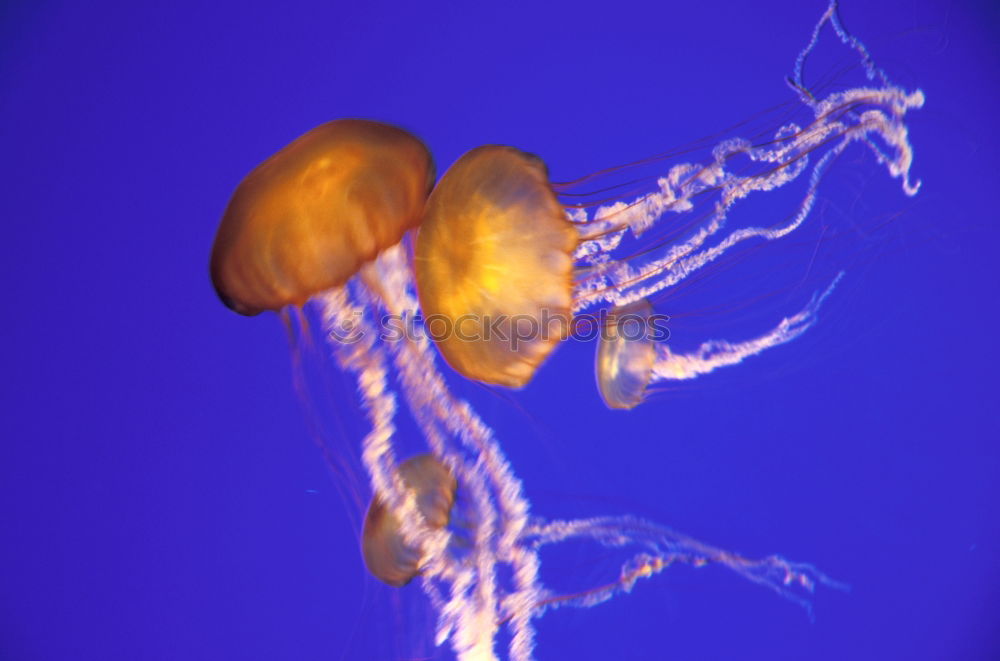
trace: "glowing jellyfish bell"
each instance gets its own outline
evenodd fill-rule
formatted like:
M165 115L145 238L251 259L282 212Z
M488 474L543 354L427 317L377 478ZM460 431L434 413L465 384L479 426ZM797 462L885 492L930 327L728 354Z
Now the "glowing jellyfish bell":
M429 320L439 316L450 321L448 332L437 335L437 346L448 363L467 378L512 387L524 385L560 338L559 321L570 315L573 267L572 253L579 238L550 187L545 166L539 158L508 146L485 146L470 150L451 166L431 194L416 244L415 269L422 310ZM509 332L489 336L479 331L489 329L492 320L511 318L550 324L543 339L541 332L530 332L519 349L511 350Z
M825 170L850 144L869 150L910 195L918 189L908 178L912 155L904 117L923 103L922 93L902 90L877 69L862 44L843 30L831 3L799 57L792 80L809 121L785 124L763 139L722 139L702 161L675 163L652 190L632 200L579 208L563 204L540 159L510 147L490 146L473 150L455 162L427 198L432 172L430 155L418 139L396 128L361 120L339 120L314 129L260 165L239 185L221 223L211 257L212 282L227 305L244 315L308 303L318 315L338 366L355 378L358 397L370 428L361 441L361 457L374 497L364 524L362 552L369 570L389 585L418 584L437 616L434 642L448 645L462 661L499 658L498 639L506 640L506 657L515 661L531 660L535 643L534 619L557 607L592 607L679 563L720 566L803 605L816 583L835 585L815 568L774 556L753 560L703 543L660 525L626 515L552 521L533 511L493 432L466 401L456 396L438 368L438 353L470 379L516 387L527 382L563 336L556 313L577 315L590 306L612 306L648 319L650 297L677 284L747 240L775 241L793 232L808 218ZM638 404L656 380L691 378L792 339L810 325L832 285L770 331L744 342L707 341L691 353L673 353L666 342L612 335L598 344L597 378L606 402L622 409ZM824 26L857 55L870 84L818 95L802 82L801 68ZM557 591L541 580L542 550L575 541L604 546L603 555L619 559L615 571L592 585ZM786 215L757 224L734 222L730 212L744 198L782 187L798 179L805 184L799 201ZM425 453L400 464L396 418L402 403L419 429ZM483 336L487 316L511 317L516 339ZM626 232L657 241L624 251ZM408 229L419 227L412 265L406 247ZM384 320L412 321L424 317L422 324L385 329ZM458 337L433 332L433 320L443 320ZM461 528L448 523L458 509ZM663 223L674 214L687 222Z

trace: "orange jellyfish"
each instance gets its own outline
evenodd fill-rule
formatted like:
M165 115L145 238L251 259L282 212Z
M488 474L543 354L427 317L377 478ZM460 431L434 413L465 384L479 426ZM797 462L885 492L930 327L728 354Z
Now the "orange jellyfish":
M420 301L430 334L447 363L466 378L514 388L524 386L572 326L572 316L595 305L626 306L677 285L739 246L754 241L778 241L798 229L809 217L826 170L847 147L857 142L871 149L909 196L917 193L919 182L910 182L909 169L913 156L904 119L907 111L923 105L922 91L908 92L891 85L832 92L819 99L799 83L804 121L788 121L754 139L735 137L722 140L708 150L703 160L677 163L655 181L655 187L631 199L602 204L562 204L558 195L570 195L577 182L551 184L542 159L509 146L489 145L470 150L449 168L430 195L416 243L415 268ZM746 199L802 181L805 185L797 203L781 215L752 224L734 219Z
M419 223L426 198L434 179L434 165L429 151L419 139L400 128L370 120L340 118L310 130L254 168L237 187L225 211L214 241L210 264L212 282L223 303L244 316L304 305L310 298L340 287L362 270L377 288L377 278L365 269L378 255L398 244L407 231ZM399 507L402 499L392 453L386 453L376 469L380 476L373 512L385 510L386 490L397 494L391 500ZM421 475L421 461L415 462L401 473L405 483L408 475ZM390 569L374 560L375 574L389 582ZM343 477L349 472L331 455L331 467ZM384 511L383 522L396 516Z
M407 542L402 530L402 523L377 495L372 501L365 518L362 536L362 551L367 568L377 578L390 585L400 587L410 582L419 572L424 550ZM423 454L411 458L399 464L399 473L408 493L412 494L422 520L417 524L426 528L425 532L433 532L448 524L458 483L446 467L431 454Z
M513 387L524 385L561 336L557 324L569 316L572 303L573 252L579 237L549 185L546 168L539 158L511 147L487 146L468 151L449 169L430 195L416 245L415 270L422 309L429 323L440 315L455 326L437 335L437 345L448 363L467 378ZM509 332L479 337L478 329L489 330L493 319L536 322L549 312L545 333L528 331L521 347L511 348ZM466 337L466 326L474 335Z
M257 166L241 181L230 201L216 235L210 265L212 281L223 303L241 314L253 315L265 310L279 310L287 305L302 306L310 296L340 285L384 249L397 243L406 231L419 223L424 203L435 176L431 154L420 140L400 128L369 120L340 119L312 129Z

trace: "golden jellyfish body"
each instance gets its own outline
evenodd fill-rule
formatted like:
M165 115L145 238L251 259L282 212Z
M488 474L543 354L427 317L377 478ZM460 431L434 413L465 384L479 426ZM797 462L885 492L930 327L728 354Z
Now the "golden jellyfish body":
M400 521L380 497L375 496L365 517L362 536L362 550L366 567L378 579L392 586L400 587L410 582L419 572L423 555L422 550L407 544L400 528ZM447 467L432 455L422 454L410 458L399 465L399 475L407 491L413 494L417 509L423 517L423 525L432 530L442 528L448 524L458 483Z
M430 333L446 361L464 377L487 383L513 387L523 387L562 337L572 313L573 253L579 237L551 188L544 163L535 156L507 146L488 145L467 152L447 170L430 195L417 238L415 253L415 273L420 302ZM434 327L435 318L448 321L439 331Z
M217 232L211 257L210 272L215 289L225 304L241 314L253 315L265 310L278 310L287 305L302 305L310 296L344 283L367 261L374 259L380 251L399 242L407 230L417 225L435 174L430 152L418 138L399 128L370 120L340 119L315 127L267 159L246 176L233 194Z
M647 336L648 321L653 312L651 305L644 299L633 304L614 308L608 318L598 343L595 362L595 375L600 395L607 406L613 409L631 409L643 401L647 387L652 378L656 355L655 343Z

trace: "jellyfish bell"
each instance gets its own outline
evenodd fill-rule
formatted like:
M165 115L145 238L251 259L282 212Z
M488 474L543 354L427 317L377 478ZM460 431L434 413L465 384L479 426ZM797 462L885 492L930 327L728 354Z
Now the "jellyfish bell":
M371 120L341 119L322 124L301 136L255 167L237 187L225 211L213 244L210 266L212 282L223 303L241 314L254 315L264 310L279 310L288 305L301 306L313 295L343 284L366 262L401 239L405 232L419 223L423 206L435 176L431 153L420 140L403 129Z
M391 586L398 587L406 585L419 573L424 551L406 540L399 517L390 508L381 496L375 495L365 517L362 535L362 551L365 564L371 574ZM431 531L448 525L458 483L447 467L431 454L421 454L400 463L398 472L406 491L413 496L421 521L412 522Z
M648 386L652 378L656 355L656 350L653 340L647 332L653 309L648 301L642 300L633 304L613 309L598 341L595 363L595 373L599 394L606 405L613 409L632 409L643 401Z
M429 197L416 242L415 271L420 304L430 332L445 360L462 375L474 380L516 388L525 385L561 338L561 328L571 315L574 252L579 238L550 186L545 165L538 157L509 146L487 145L466 152L446 172ZM448 320L443 333L435 332L434 319ZM523 323L530 326L522 337Z

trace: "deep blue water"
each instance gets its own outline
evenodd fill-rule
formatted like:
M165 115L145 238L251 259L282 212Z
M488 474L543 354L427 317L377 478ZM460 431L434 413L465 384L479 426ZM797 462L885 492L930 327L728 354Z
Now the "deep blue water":
M427 140L441 171L468 148L485 143L510 143L544 156L555 179L566 179L683 144L791 98L784 81L823 8L823 2L704 3L328 3L266 7L251 3L36 3L16 3L0 12L0 142L3 156L0 261L4 294L0 466L0 658L15 660L380 659L435 654L418 597L382 587L364 573L351 520L312 441L292 383L286 334L274 315L240 318L218 303L206 275L215 226L234 186L253 165L306 129L338 116L371 117L403 125ZM633 593L587 611L554 611L539 620L539 659L992 659L1000 655L1000 425L997 421L997 119L1000 115L1000 11L990 3L844 1L840 15L896 82L926 92L927 106L908 117L922 191L910 199L858 148L843 157L824 197L822 219L858 224L857 242L831 241L825 264L848 271L819 326L801 340L719 375L658 396L628 415L603 410L592 385L592 346L562 347L528 388L514 395L466 389L501 440L539 515L639 514L724 548L810 561L852 591L818 590L814 622L797 606L719 569L679 569L639 584ZM747 314L747 296L729 297L723 270L717 280L668 305L678 341L714 338L713 328L750 335L799 305L769 302L766 314ZM546 566L554 580L586 582L616 569L595 555ZM766 274L798 259L778 246L749 258ZM325 407L360 430L346 387Z

